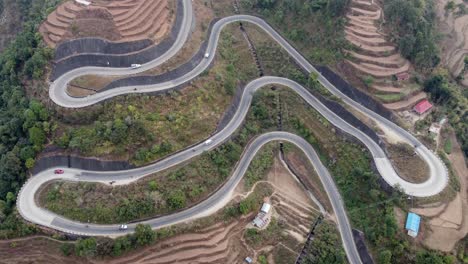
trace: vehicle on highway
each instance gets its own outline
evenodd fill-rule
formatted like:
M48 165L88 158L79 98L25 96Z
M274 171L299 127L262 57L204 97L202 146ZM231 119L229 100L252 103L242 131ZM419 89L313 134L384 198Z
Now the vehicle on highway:
M210 55L210 53L205 53L204 56L204 58L208 58Z
M140 68L142 65L140 64L131 64L131 68L134 69Z
M64 170L62 169L55 169L54 172L54 174L63 174L64 172Z
M127 230L128 228L128 226L124 224L123 224L119 226L119 230Z
M210 139L207 140L203 143L206 145L210 145L212 142L212 140Z

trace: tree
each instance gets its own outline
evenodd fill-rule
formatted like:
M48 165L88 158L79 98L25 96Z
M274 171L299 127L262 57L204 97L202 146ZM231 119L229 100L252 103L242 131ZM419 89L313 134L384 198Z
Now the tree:
M31 142L37 149L41 149L46 140L46 135L44 131L40 128L36 126L33 127L28 130L29 134L29 138Z
M185 194L182 190L176 190L172 192L171 192L169 196L167 201L169 205L172 209L179 209L184 207L186 203L186 199Z
M155 242L154 241L156 237L156 233L152 230L150 225L142 224L138 224L135 229L135 236L137 245L144 246L142 245L147 245L153 242Z
M31 158L28 158L25 163L26 168L30 169L34 167L35 163L35 159Z
M123 237L118 237L114 242L113 249L113 253L111 253L115 256L118 256L122 254L124 252L131 248L131 242L128 237L129 236L121 236Z
M87 238L85 239L80 239L76 242L75 249L75 253L77 256L84 257L91 257L96 255L96 250L97 246L96 239L94 238Z
M382 250L379 254L379 263L384 264L389 264L391 263L392 253L390 250Z

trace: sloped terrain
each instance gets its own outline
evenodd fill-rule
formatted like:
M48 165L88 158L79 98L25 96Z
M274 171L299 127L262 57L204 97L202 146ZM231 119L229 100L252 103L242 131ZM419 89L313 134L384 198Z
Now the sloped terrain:
M56 10L50 14L40 27L40 31L45 41L49 46L54 47L59 43L65 40L82 37L98 37L113 41L133 41L145 39L156 41L160 40L170 30L171 10L170 5L167 0L117 0L113 1L97 0L92 2L90 6L82 5L74 1L68 1L58 6Z
M347 15L348 23L345 29L346 39L354 46L354 50L347 51L350 58L347 62L356 70L362 78L372 79L370 86L376 94L380 94L379 98L388 99L383 101L388 109L397 110L410 107L419 100L426 97L425 93L421 92L414 94L410 91L406 90L392 80L396 74L403 73L409 71L411 67L410 62L404 58L399 54L396 46L387 40L386 34L382 32L381 25L383 14L382 9L377 2L370 0L353 0Z
M468 34L468 14L463 14L458 6L454 11L447 10L445 8L449 0L435 1L436 5L437 16L439 21L438 29L444 37L443 38L440 46L442 53L442 63L446 65L453 77L461 76L465 79L461 82L464 86L468 86L468 72L464 71L465 65L464 59L468 54L468 44L467 40ZM453 1L456 5L467 6L462 0Z

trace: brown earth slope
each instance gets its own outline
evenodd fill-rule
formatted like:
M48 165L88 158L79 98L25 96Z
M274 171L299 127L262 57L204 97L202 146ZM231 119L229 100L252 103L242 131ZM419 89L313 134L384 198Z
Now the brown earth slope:
M383 14L382 9L377 2L370 0L353 0L347 15L348 23L345 29L346 38L354 47L354 51L349 50L350 59L346 61L357 71L362 78L367 78L371 77L373 81L369 86L377 93L386 95L389 94L402 94L383 105L392 110L398 110L410 107L419 100L426 97L425 93L421 92L414 94L405 90L397 85L392 80L393 76L397 74L407 72L411 67L410 62L402 57L394 44L386 40L386 34L382 32L381 25Z
M436 9L438 20L438 30L443 36L440 47L442 52L442 63L446 65L454 78L460 75L464 77L462 83L464 86L468 86L468 72L464 70L464 59L468 54L468 44L467 40L468 34L468 14L464 14L460 11L460 7L458 7L454 10L446 10L446 6L449 0L440 0L435 2L436 4ZM456 5L467 7L463 0L454 0Z
M74 1L68 1L58 6L56 10L49 15L46 20L41 25L39 30L47 44L52 47L65 40L83 37L98 37L113 41L132 41L146 39L150 39L156 42L164 37L170 28L170 22L173 16L172 3L170 5L167 0L117 0L111 1L99 0L95 0L88 6L82 5Z

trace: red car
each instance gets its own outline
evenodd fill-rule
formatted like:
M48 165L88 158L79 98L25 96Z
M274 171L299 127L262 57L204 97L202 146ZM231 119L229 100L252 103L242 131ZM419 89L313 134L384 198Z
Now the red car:
M64 172L65 171L61 169L58 169L54 170L54 173L57 174L63 174Z

